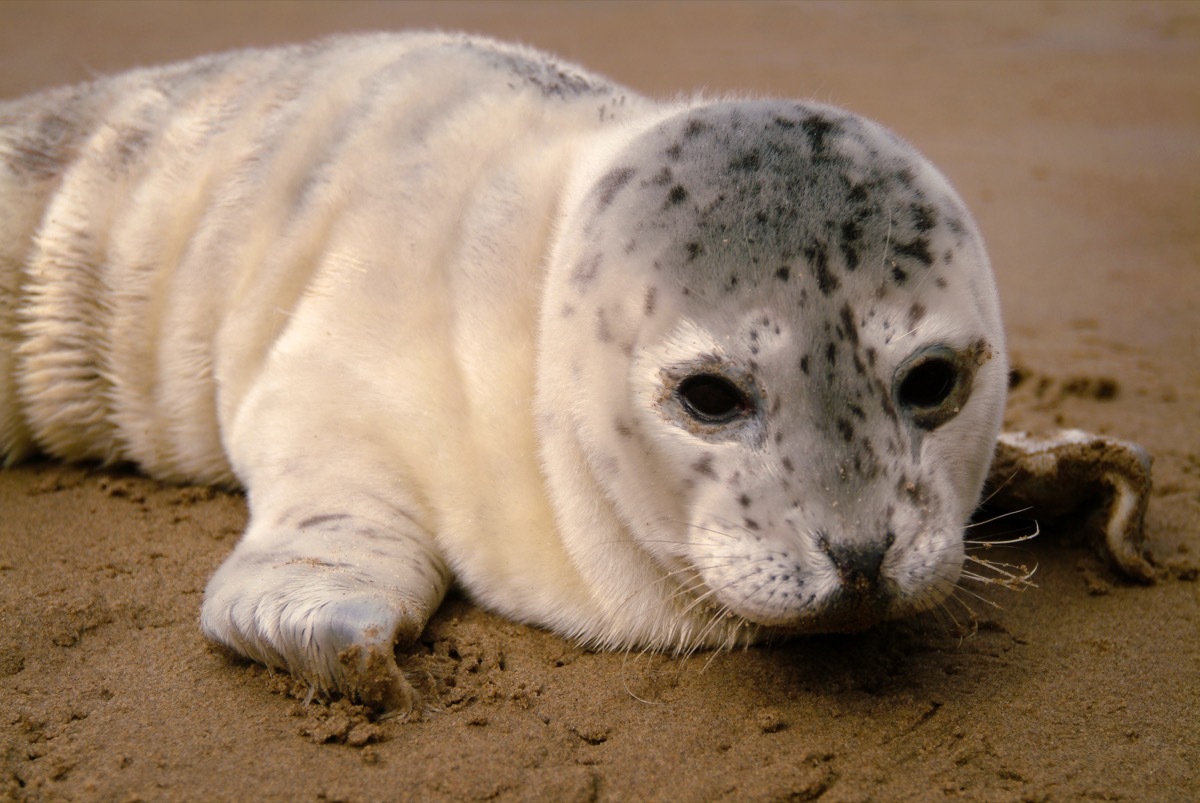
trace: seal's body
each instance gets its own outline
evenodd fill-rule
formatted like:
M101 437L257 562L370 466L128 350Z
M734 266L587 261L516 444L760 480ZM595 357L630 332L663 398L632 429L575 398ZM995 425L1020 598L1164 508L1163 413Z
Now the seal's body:
M963 557L962 528L978 499L1001 419L1007 367L996 293L983 246L967 211L944 179L911 148L878 126L833 107L787 101L705 100L658 104L531 50L460 35L414 34L337 38L308 46L226 54L0 104L0 452L11 461L37 449L68 459L133 462L162 479L244 485L252 513L247 533L208 585L201 615L204 632L250 657L384 707L412 704L391 650L418 635L453 577L485 606L599 646L681 649L748 642L772 633L855 629L934 606L955 586Z

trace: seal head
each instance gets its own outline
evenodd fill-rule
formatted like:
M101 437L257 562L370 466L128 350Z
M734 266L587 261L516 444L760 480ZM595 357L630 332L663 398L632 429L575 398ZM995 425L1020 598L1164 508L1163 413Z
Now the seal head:
M830 106L778 101L735 101L685 108L632 137L594 178L565 230L543 313L539 414L551 425L544 455L567 549L619 605L651 592L623 581L619 550L651 556L663 579L655 589L673 611L668 629L705 643L723 637L719 619L802 632L855 630L935 606L955 587L963 558L962 530L977 502L1001 422L1007 371L997 295L982 241L964 205L941 175L908 145L875 124ZM622 532L598 534L582 512L589 492L606 501Z

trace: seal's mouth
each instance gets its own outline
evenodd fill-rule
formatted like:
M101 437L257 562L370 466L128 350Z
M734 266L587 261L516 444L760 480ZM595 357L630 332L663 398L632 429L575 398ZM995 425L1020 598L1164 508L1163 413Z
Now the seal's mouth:
M755 591L729 586L716 595L729 611L749 622L787 634L857 633L867 630L885 621L901 617L910 612L898 584L881 570L882 559L834 560L832 569L816 574L794 588L775 590L776 599L791 598L793 605L754 606ZM729 599L740 591L747 592L741 600ZM803 594L805 586L813 591Z
M733 616L746 623L783 634L853 633L937 607L953 593L961 565L961 531L953 527L931 527L928 521L901 521L868 528L800 527L787 522L788 528L749 530L744 537L714 538L709 534L725 532L716 527L696 525L696 548L684 560L690 571L672 571L687 590L685 608L695 611L705 620L710 615Z

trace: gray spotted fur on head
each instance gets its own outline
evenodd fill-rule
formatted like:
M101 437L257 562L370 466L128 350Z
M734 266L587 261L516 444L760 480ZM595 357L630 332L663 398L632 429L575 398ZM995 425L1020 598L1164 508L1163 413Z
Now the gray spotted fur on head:
M986 256L967 211L944 179L905 142L868 121L834 108L789 101L724 102L685 110L630 141L594 184L576 221L578 249L561 313L591 334L578 340L570 360L589 389L606 375L617 387L575 402L575 431L586 433L592 466L608 497L668 568L679 562L695 570L694 595L756 623L819 630L860 626L932 606L950 590L961 566L961 528L977 500L1003 404L1003 338ZM719 377L738 389L748 408L728 423L699 422L679 396L686 381L698 375ZM954 387L942 404L926 409L909 404L899 384L925 362L954 369ZM648 492L626 478L679 477L679 487ZM616 436L603 448L597 434L605 417ZM673 510L659 500L677 496L687 501ZM871 567L884 569L876 590Z

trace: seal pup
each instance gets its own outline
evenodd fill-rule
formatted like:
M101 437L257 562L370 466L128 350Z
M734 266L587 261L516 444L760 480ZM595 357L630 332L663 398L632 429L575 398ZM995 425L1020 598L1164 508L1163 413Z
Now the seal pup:
M679 650L747 643L779 634L858 629L937 606L954 589L963 561L963 527L976 506L1002 419L1008 365L997 296L984 245L969 212L944 177L911 147L882 127L833 106L786 100L704 99L656 103L537 51L470 36L420 33L339 37L304 46L236 52L99 80L0 104L0 451L10 463L36 450L66 459L135 463L155 478L244 486L251 514L246 533L207 586L200 619L205 634L249 657L376 706L404 710L414 702L393 650L416 639L453 578L482 606L598 647Z

